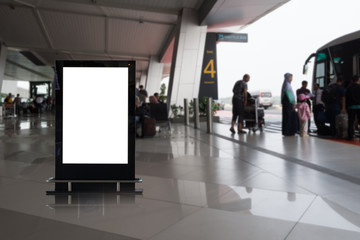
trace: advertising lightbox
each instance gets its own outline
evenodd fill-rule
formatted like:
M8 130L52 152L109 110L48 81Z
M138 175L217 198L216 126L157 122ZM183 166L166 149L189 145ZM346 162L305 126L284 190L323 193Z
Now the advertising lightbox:
M56 164L55 175L56 179L103 179L134 179L135 171L134 159L135 155L135 62L131 61L56 61Z
M128 113L126 109L116 108L128 99L128 69L119 67L63 67L63 164L128 164Z

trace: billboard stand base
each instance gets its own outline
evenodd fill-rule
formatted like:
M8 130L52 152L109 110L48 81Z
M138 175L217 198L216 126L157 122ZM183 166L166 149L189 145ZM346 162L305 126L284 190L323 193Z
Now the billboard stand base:
M55 191L46 191L47 195L79 193L92 192L100 192L119 193L142 194L143 189L139 189L135 188L135 183L142 183L142 178L136 178L133 180L119 180L115 179L109 180L78 180L80 179L72 180L62 180L64 179L59 180L52 177L45 181L48 183L55 183ZM116 184L116 188L114 188L113 184Z

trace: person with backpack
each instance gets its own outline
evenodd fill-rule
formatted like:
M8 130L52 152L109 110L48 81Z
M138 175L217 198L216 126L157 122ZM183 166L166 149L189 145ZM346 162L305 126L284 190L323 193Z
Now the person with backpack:
M346 91L346 103L348 114L348 140L352 140L354 136L354 128L355 118L357 117L358 122L360 119L360 76L356 75L352 77L352 82L349 86Z
M321 100L323 91L320 87L318 83L314 83L313 88L314 90L312 94L311 93L311 98L313 102L313 107L314 121L317 128L318 134L320 129L320 136L321 134L321 127L322 129L325 125L326 120L325 113L325 109L323 101Z
M341 113L346 113L345 102L345 89L343 86L343 79L341 76L337 77L336 83L331 84L327 86L323 89L322 98L320 99L324 102L325 106L325 110L327 118L330 124L331 134L332 136L336 136L336 116L340 114Z
M291 83L293 79L293 75L291 73L287 73L283 76L285 77L282 87L281 93L282 115L282 135L287 136L294 136L297 131L298 127L298 118L296 113L294 109L295 101L295 97L294 92L292 88Z
M245 74L242 80L238 80L235 84L233 88L233 96L232 100L233 108L232 113L233 113L231 126L230 131L235 135L235 131L234 127L237 119L238 119L238 134L243 134L247 132L243 130L244 110L247 103L247 83L250 79L250 75L249 74Z

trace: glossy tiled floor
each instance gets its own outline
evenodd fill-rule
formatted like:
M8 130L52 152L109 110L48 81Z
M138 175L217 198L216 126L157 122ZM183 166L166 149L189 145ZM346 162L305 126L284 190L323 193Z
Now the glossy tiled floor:
M53 189L53 185L45 183L46 179L54 175L54 118L51 114L39 117L0 120L0 239L97 239L101 240L116 239L187 239L290 239L360 239L360 147L314 138L286 137L273 133L261 133L242 135L230 135L227 125L215 125L213 135L179 124L173 124L171 133L163 132L152 138L136 140L136 175L143 178L143 183L138 186L144 189L143 195L86 194L60 197L48 196L44 192Z

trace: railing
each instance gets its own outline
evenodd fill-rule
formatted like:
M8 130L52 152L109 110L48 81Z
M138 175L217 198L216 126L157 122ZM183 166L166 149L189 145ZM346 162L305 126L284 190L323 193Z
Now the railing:
M213 124L212 105L212 98L208 98L207 100L206 109L207 133L212 133L213 131ZM194 117L193 115L194 123L194 128L199 130L200 126L200 118L199 103L199 99L194 97L193 102L193 107ZM184 99L184 125L188 126L190 121L189 114L189 108L188 99Z

